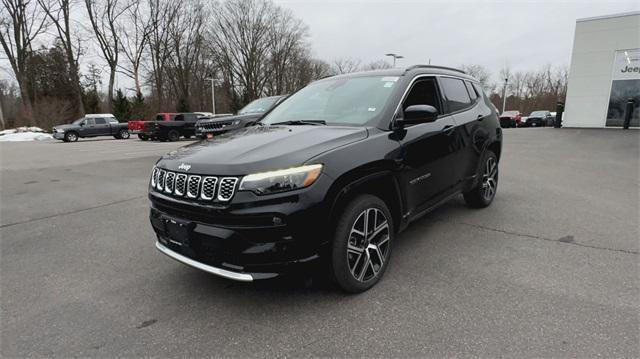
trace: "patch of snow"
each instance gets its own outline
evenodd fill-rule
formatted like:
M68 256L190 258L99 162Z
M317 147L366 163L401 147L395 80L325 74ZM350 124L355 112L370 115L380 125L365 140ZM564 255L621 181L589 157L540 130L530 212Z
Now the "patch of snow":
M27 132L19 132L7 133L0 136L0 142L9 142L30 141L42 141L51 140L54 138L50 134L39 132L25 131Z

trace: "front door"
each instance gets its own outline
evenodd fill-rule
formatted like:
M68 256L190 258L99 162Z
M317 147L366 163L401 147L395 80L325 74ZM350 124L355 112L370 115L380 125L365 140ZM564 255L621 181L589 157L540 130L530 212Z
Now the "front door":
M451 161L454 155L456 136L455 122L452 116L444 114L442 102L440 98L439 91L434 78L424 78L416 81L402 104L402 111L411 105L422 104L434 106L442 115L432 122L405 127L399 139L402 147L402 168L401 177L405 185L408 210L414 213L427 206L433 201L438 199L450 186L453 173Z

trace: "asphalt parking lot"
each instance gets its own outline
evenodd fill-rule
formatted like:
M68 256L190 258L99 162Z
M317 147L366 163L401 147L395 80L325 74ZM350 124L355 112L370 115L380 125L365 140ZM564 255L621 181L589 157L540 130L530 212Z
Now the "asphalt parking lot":
M481 210L468 209L460 197L413 224L397 238L391 264L380 284L361 295L346 295L325 284L313 285L285 281L244 284L227 281L179 264L156 251L148 216L146 189L150 169L158 156L190 141L175 143L142 142L138 139L0 144L0 240L1 356L6 357L43 356L69 357L74 356L128 357L134 356L305 357L407 356L450 357L640 357L640 242L639 223L640 131L556 129L507 129L505 135L498 194L491 207Z

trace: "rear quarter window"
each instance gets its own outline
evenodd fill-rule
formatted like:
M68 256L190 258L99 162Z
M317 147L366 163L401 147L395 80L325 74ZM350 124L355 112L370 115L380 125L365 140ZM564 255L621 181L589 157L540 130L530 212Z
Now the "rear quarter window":
M453 78L445 77L440 78L440 82L444 92L444 96L449 108L449 112L456 112L467 108L471 106L472 102L468 92L465 84L462 80Z

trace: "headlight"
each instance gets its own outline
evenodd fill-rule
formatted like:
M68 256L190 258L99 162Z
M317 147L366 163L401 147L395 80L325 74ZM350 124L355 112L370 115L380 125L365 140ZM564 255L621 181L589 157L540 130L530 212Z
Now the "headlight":
M55 132L59 133L63 133L64 131L64 129L57 128L56 127Z
M235 120L237 121L233 121L232 124L232 125L236 126L234 125L239 125L240 124L240 120Z
M266 194L282 192L303 188L309 186L314 183L321 173L323 165L319 164L307 165L299 167L253 174L248 175L243 178L240 184L239 190L247 190L255 192L257 194Z

